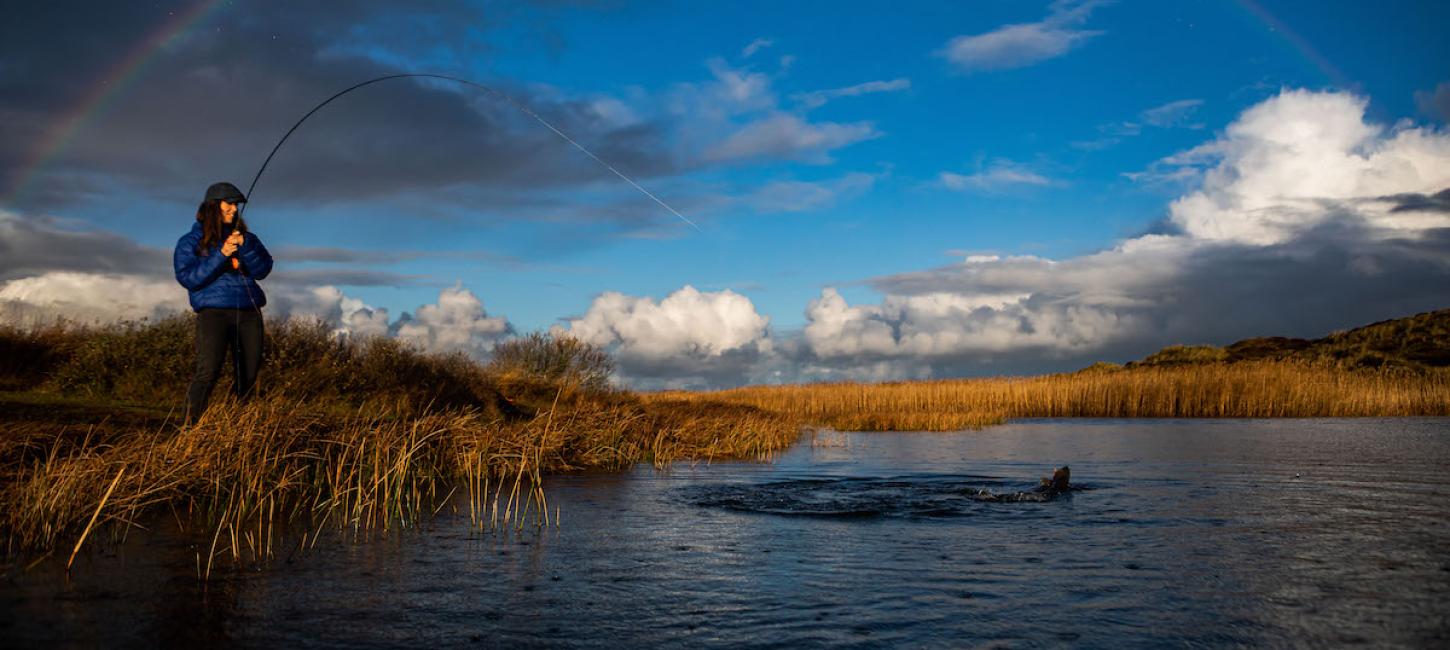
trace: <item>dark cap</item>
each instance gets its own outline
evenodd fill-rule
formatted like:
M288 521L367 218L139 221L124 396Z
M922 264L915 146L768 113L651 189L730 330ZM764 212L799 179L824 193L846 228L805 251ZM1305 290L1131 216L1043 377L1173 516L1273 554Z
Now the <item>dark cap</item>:
M230 203L242 203L246 202L246 196L234 185L227 182L217 182L208 187L204 201L226 201Z

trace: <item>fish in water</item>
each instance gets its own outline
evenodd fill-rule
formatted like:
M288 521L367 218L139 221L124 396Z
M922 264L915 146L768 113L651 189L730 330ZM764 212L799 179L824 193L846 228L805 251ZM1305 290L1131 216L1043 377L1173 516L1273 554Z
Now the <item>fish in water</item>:
M997 494L984 489L980 489L970 495L974 500L989 502L1046 502L1073 490L1070 481L1070 469L1067 465L1055 469L1050 477L1042 478L1039 486L1031 491Z

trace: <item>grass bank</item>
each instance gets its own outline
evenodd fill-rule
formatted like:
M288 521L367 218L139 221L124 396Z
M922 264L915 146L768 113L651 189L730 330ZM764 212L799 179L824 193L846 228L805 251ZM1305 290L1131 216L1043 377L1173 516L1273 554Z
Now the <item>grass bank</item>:
M452 491L463 493L476 524L495 527L547 522L553 515L537 485L543 474L580 469L616 469L642 462L753 457L790 445L799 435L794 421L753 407L700 400L649 399L608 387L609 358L571 339L533 336L503 346L487 366L460 356L425 355L385 338L348 343L319 325L299 322L269 324L266 391L245 406L224 398L228 379L219 383L214 404L193 428L177 427L181 396L190 374L192 325L188 316L152 323L125 324L99 329L62 327L0 331L0 531L7 557L51 552L69 555L79 539L122 534L160 511L203 527L210 542L197 561L203 572L216 560L264 560L276 553L282 530L301 531L304 545L325 530L371 531L416 523Z

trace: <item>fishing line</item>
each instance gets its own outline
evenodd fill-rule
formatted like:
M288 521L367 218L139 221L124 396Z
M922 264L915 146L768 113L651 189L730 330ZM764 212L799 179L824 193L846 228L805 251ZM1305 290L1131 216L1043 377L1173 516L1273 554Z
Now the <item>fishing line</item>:
M372 84L394 79L409 78L425 78L449 81L481 89L502 99L541 124L599 164L697 231L702 232L696 223L689 219L642 186L553 125L528 107L506 94L490 86L469 80L451 76L427 73L400 73L382 76L361 82L336 93L310 110L289 129L273 148L258 171L246 193L248 201L239 207L238 216L243 214L257 184L270 162L282 146L305 121L331 102L351 92Z
M285 143L302 124L327 105L347 94L373 84L395 79L412 78L444 80L480 89L502 99L541 124L552 132L698 232L703 232L698 225L626 175L556 127L527 106L519 102L509 95L487 85L469 80L445 75L426 73L401 73L381 76L358 83L334 94L311 109L289 129L271 150L251 182L244 196L246 200L239 205L233 220L233 233L240 232L243 216L247 206L252 202L255 188L271 161ZM241 314L239 310L234 326L238 344L234 350L233 361L237 371L236 379L240 379L240 326ZM254 311L259 310L249 288L247 292ZM250 275L242 267L235 267L237 271Z

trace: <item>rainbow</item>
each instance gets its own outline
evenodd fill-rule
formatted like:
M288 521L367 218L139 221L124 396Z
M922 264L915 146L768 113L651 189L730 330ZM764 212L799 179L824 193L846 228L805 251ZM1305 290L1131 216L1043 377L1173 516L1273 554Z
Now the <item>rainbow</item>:
M1278 34L1282 39L1295 53L1313 66L1330 82L1340 90L1353 89L1356 85L1341 71L1335 66L1305 38L1271 13L1255 0L1238 0L1238 4L1253 18L1267 26L1271 32Z
M52 123L51 128L39 139L38 143L21 167L15 181L6 193L6 199L11 201L18 199L33 179L37 171L64 152L84 126L106 110L141 74L158 53L205 19L229 0L199 0L185 9L176 12L116 61L92 88L68 114Z

